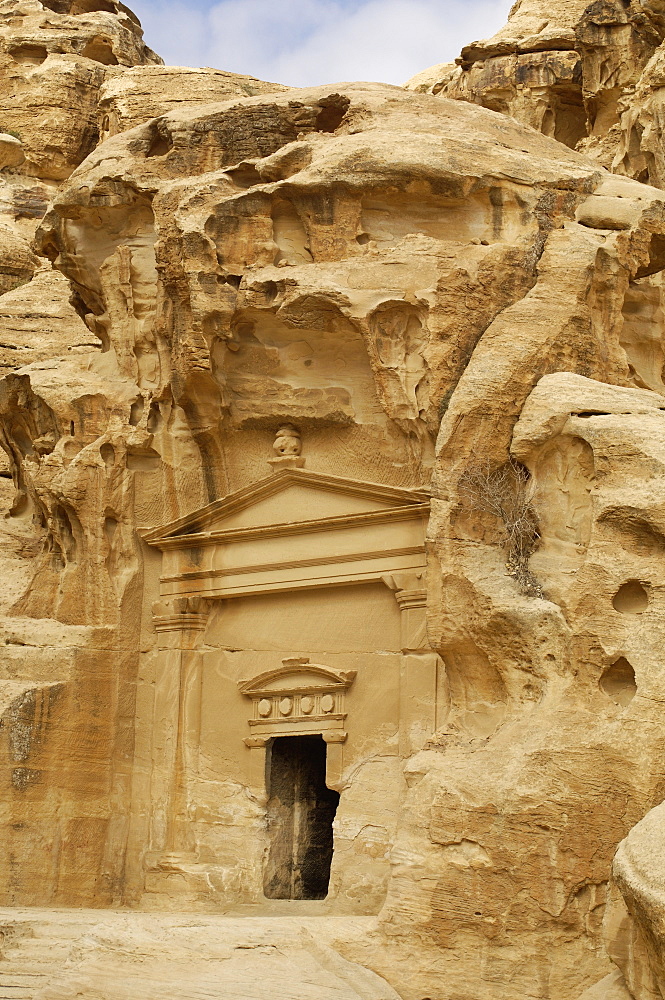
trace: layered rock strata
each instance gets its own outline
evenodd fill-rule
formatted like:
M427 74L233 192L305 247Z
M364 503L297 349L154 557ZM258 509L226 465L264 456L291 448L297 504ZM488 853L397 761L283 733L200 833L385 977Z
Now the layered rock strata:
M662 90L663 36L665 25L661 3L587 2L544 4L536 0L522 0L513 6L507 24L490 39L474 42L464 48L456 64L441 64L423 72L405 84L410 89L468 101L508 114L571 147L587 152L610 170L662 188L665 183L662 161L663 131L660 108Z
M631 87L654 66L663 26L656 6L568 4L553 13L525 0L496 39L466 48L461 63L405 89L379 84L343 84L299 90L215 71L163 68L121 3L5 1L3 81L21 95L0 136L0 377L2 662L0 901L9 906L112 907L282 916L296 911L335 921L335 949L373 973L353 972L356 993L378 988L375 973L406 1000L567 1000L658 996L661 968L657 827L662 788L663 501L665 196L633 158L620 177L604 168L600 151L629 104ZM71 967L49 988L64 996L87 985ZM37 127L33 108L54 103L54 131Z

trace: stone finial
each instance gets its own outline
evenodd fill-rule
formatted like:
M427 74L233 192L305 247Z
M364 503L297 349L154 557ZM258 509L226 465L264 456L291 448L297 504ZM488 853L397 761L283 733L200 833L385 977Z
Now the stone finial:
M283 457L300 456L302 449L302 442L300 433L292 424L283 424L277 431L273 449L278 457Z
M302 441L300 432L294 425L286 423L280 425L277 430L275 440L273 444L274 457L268 460L275 472L290 468L302 468L306 461L301 457Z

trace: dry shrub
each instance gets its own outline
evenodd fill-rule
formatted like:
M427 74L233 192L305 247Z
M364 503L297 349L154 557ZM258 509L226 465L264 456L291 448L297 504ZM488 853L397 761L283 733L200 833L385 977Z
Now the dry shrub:
M539 545L540 535L537 516L534 506L535 486L526 467L511 458L503 466L492 467L488 460L484 465L466 470L460 478L458 486L459 492L472 509L493 515L502 523L502 544L506 553L506 568L509 575L515 579L526 596L543 598L542 587L529 569L529 559Z

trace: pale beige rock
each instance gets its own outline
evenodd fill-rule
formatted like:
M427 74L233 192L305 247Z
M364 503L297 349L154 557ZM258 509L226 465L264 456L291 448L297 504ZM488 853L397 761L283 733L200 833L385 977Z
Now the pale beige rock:
M618 970L610 974L597 984L587 990L580 996L579 1000L631 1000L631 995L628 991L622 976Z
M448 64L431 67L404 85L409 89L470 101L508 114L597 159L606 168L661 188L665 187L665 169L662 162L663 130L661 102L663 90L663 12L659 3L565 3L545 4L532 0L514 5L506 26L490 39L466 46L452 71Z
M19 368L35 361L43 361L69 352L84 353L94 349L99 350L103 345L88 329L70 304L70 286L59 272L44 268L37 272L31 280L0 297L0 366L3 370Z
M454 72L437 66L403 88L351 83L296 91L229 73L158 66L129 11L114 0L0 3L6 44L0 87L17 88L16 119L27 161L4 168L0 185L0 363L0 570L0 775L0 898L6 905L66 908L4 914L0 991L55 997L269 996L425 1000L640 1000L657 995L661 956L660 843L648 813L662 797L661 659L665 636L665 380L665 195L655 187L603 170L631 89L661 40L660 13L651 6L521 3L496 39L468 47ZM33 110L52 101L57 139L40 130ZM593 159L568 149L593 121Z
M661 44L646 66L635 87L619 104L619 121L609 132L602 154L606 165L615 172L626 174L661 188L665 185L665 169L662 152L662 105L665 59L665 50Z
M63 185L40 232L40 245L72 281L78 310L103 347L36 360L8 378L0 407L21 504L42 515L47 542L32 586L13 612L114 629L115 638L95 653L100 663L95 686L70 681L82 700L72 725L86 727L89 699L132 700L127 713L104 715L105 739L136 726L130 755L110 750L118 785L112 799L67 810L85 839L90 878L81 883L65 857L49 901L139 904L151 908L280 907L262 896L280 857L265 821L281 822L264 775L272 739L307 732L327 736L327 787L340 792L328 897L313 904L319 913L377 913L384 905L380 931L344 945L345 955L382 973L401 994L537 997L544 968L554 997L573 1000L607 973L599 926L610 862L618 842L645 810L654 788L621 777L627 761L657 756L659 746L647 724L615 757L609 752L622 712L638 712L628 671L639 666L622 630L572 691L570 678L589 654L569 652L571 637L605 629L578 610L567 566L580 570L589 546L558 534L578 510L590 525L587 442L574 447L560 490L554 477L542 514L544 547L531 560L550 601L521 595L490 522L471 541L451 490L469 462L503 462L522 408L540 376L565 364L596 379L569 376L576 407L584 392L634 393L659 427L661 394L626 387L654 374L640 354L643 331L633 323L633 369L622 345L625 291L651 302L665 217L662 194L626 178L610 179L595 163L516 123L476 107L376 85L340 85L178 109L108 140ZM430 526L429 641L425 634L422 530L417 526L438 430L434 514ZM589 802L590 787L622 801L611 822ZM591 764L572 780L561 776L592 739ZM544 480L560 460L545 430ZM514 453L530 464L534 433L526 429ZM43 841L60 826L45 802ZM617 556L612 565L617 594L628 570ZM520 831L540 822L532 854ZM109 673L117 647L125 651L119 676ZM635 420L630 432L652 462ZM35 901L26 883L13 898ZM67 828L74 855L85 845ZM600 592L593 562L587 587Z
M7 133L0 133L0 169L19 166L26 160L21 141L16 137Z
M649 1000L662 994L664 979L663 953L665 906L663 875L663 841L662 830L664 806L661 804L649 812L630 832L620 844L615 857L612 871L614 898L606 923L606 935L608 951L621 970L635 1000Z
M22 172L41 178L62 179L93 149L98 140L97 105L99 92L108 66L131 66L140 63L161 62L144 44L139 23L121 4L106 3L76 4L54 2L51 8L37 0L3 0L0 4L0 35L3 41L3 52L0 58L0 129L10 131L20 139L26 161Z
M662 6L657 0L637 3L618 0L588 4L583 0L522 0L512 7L507 24L490 39L471 43L462 50L457 73L434 84L430 92L477 103L516 118L574 148L584 149L609 167L616 154L619 116L632 99L634 88L662 40L665 29ZM642 170L631 174L642 180L649 180Z
M40 263L27 242L11 227L0 225L0 294L8 292L30 281Z
M3 910L3 937L0 988L1 993L29 995L37 1000L64 1000L84 995L91 1000L137 1000L169 1000L197 996L218 1000L272 997L277 988L285 1000L400 1000L397 994L376 974L344 959L340 953L345 937L368 937L375 928L375 920L364 918L345 919L285 916L281 920L248 918L202 917L111 913L92 910L11 910Z
M289 89L279 84L267 83L255 78L208 68L195 69L186 67L144 65L107 72L106 79L100 90L99 105L100 135L104 139L171 111L182 105L202 105L227 99L281 91Z
M442 90L444 86L451 78L455 72L456 67L455 63L442 63L433 65L410 78L404 85L405 89L411 90L420 93L428 93L437 94Z

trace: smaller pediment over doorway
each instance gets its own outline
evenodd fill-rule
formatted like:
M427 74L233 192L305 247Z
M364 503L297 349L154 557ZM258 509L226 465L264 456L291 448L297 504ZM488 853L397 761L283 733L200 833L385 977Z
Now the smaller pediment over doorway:
M242 694L249 696L263 695L268 696L285 692L314 693L339 688L345 689L349 687L356 675L356 671L338 671L324 665L311 663L309 658L294 657L283 659L281 667L264 672L249 680L239 682L239 687Z
M252 735L249 742L255 742L257 737L264 740L277 736L337 733L336 741L344 740L345 694L356 678L356 670L340 671L324 665L310 663L309 658L285 658L280 667L262 673L253 678L239 682L239 691L252 701L249 724Z

